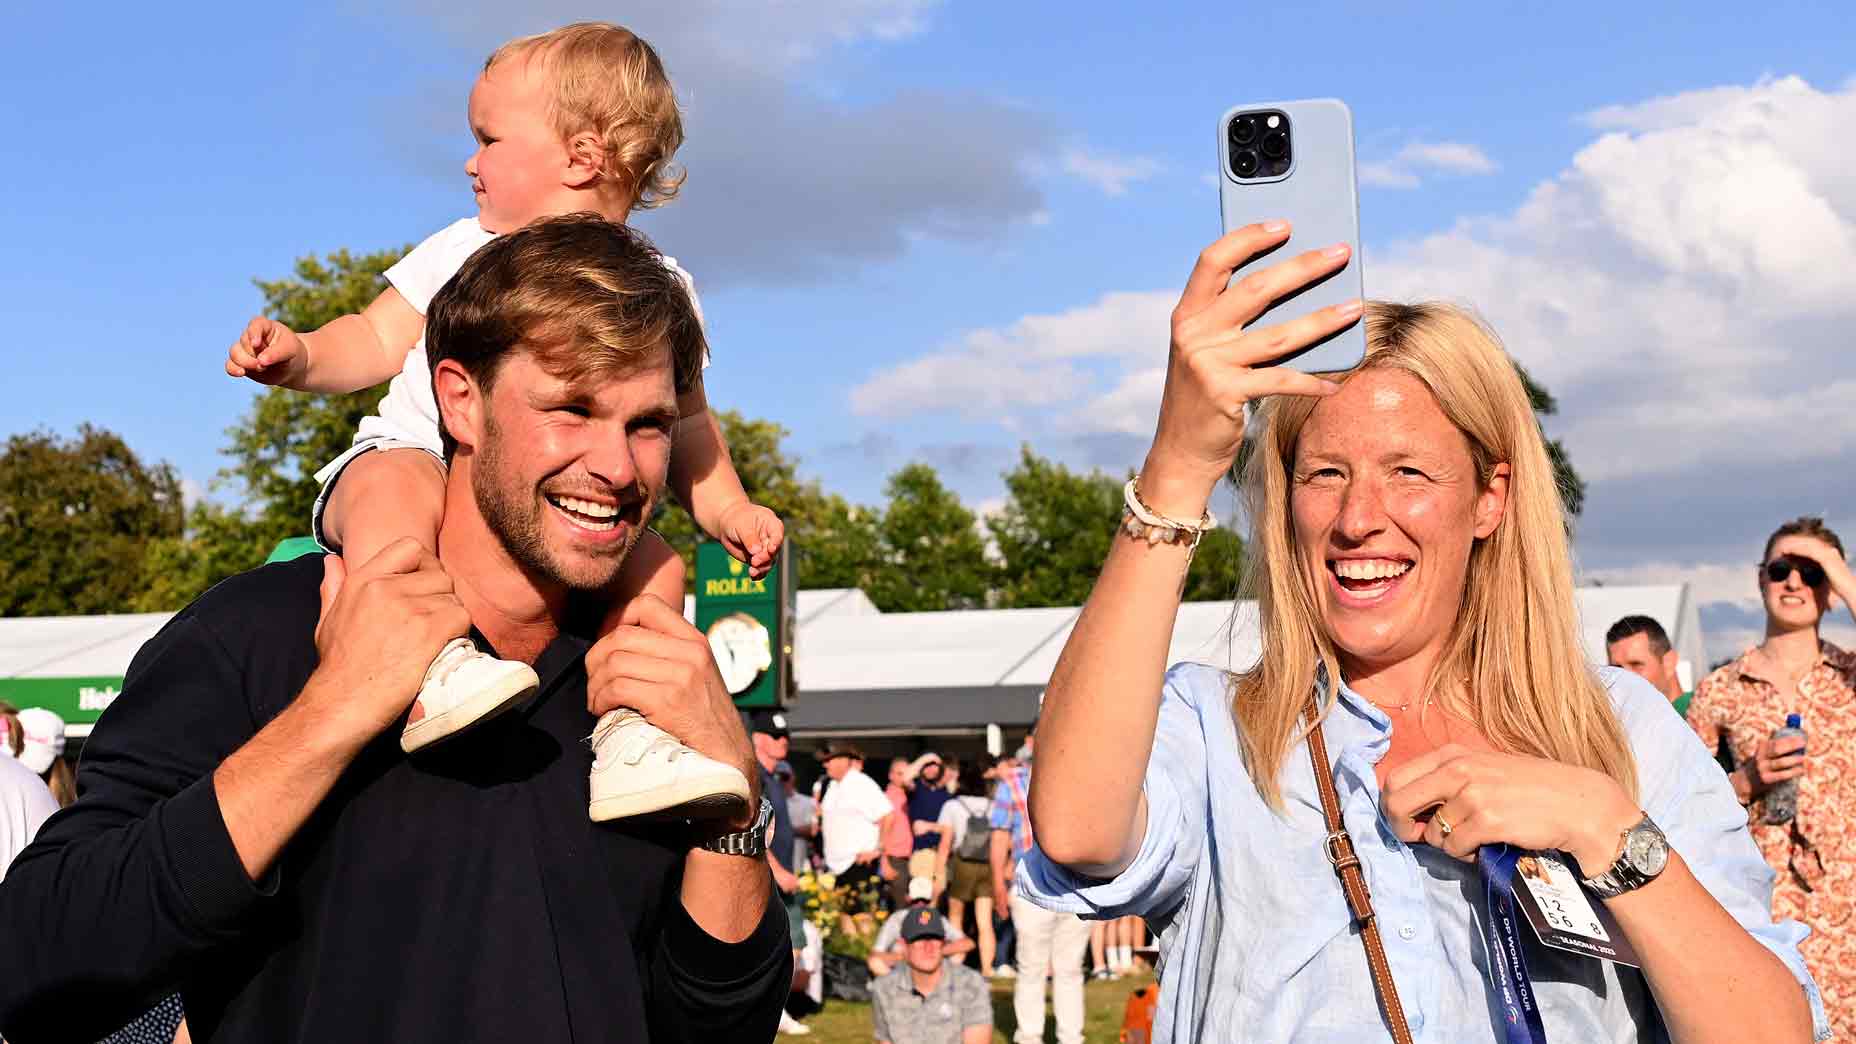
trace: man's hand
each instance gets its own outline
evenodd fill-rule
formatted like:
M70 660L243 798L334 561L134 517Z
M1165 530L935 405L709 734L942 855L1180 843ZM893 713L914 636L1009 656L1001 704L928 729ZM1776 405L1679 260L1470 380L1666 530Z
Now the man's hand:
M739 769L750 785L747 817L732 824L736 830L747 827L758 813L760 774L751 744L736 709L722 681L706 638L665 602L648 592L633 599L620 614L618 625L590 649L586 656L588 710L597 717L617 707L631 708L678 741L708 757Z
M784 539L784 525L777 515L768 508L743 500L725 511L721 517L718 536L733 557L749 566L750 576L756 579L768 575L773 559Z
M324 557L324 578L320 588L320 615L315 636L320 662L299 699L321 705L322 713L348 724L358 746L395 722L414 699L430 664L446 643L469 632L470 618L438 560L414 539L402 537L351 572L341 558L331 555Z
M263 316L251 320L237 340L230 347L224 371L231 377L247 377L261 384L291 386L308 370L308 348L302 337L278 321Z
M1742 764L1738 770L1745 781L1747 803L1758 799L1779 782L1800 777L1805 774L1805 737L1790 736L1780 739L1768 738L1760 742L1753 757Z
M259 881L329 793L360 750L407 709L436 653L450 640L467 632L471 620L436 559L412 538L402 538L351 571L339 556L324 557L316 644L321 661L295 700L213 770L213 786L227 834L250 881Z

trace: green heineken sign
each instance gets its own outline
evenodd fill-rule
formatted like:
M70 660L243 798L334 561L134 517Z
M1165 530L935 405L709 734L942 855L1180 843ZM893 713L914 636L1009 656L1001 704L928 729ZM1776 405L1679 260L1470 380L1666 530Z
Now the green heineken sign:
M0 678L0 698L18 708L38 707L54 711L70 725L94 723L120 692L123 681L122 677L97 676L93 677L52 677Z
M724 682L738 706L745 708L782 707L792 700L796 687L792 676L793 630L796 619L796 587L791 566L791 543L784 542L768 576L752 579L747 566L731 557L721 543L707 542L696 547L695 624L707 636Z

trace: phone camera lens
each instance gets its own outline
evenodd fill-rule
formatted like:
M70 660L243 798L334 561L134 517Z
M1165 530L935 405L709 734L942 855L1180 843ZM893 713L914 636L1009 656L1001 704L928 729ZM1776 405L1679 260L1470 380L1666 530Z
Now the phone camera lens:
M1240 146L1246 146L1254 142L1258 134L1258 123L1255 116L1241 116L1232 122L1230 129L1230 138L1233 143Z
M1261 147L1262 154L1271 159L1281 159L1287 154L1288 140L1286 134L1280 131L1273 131L1263 136Z
M1250 177L1256 174L1259 167L1258 158L1254 151L1246 150L1236 154L1233 158L1232 165L1236 174L1241 177Z

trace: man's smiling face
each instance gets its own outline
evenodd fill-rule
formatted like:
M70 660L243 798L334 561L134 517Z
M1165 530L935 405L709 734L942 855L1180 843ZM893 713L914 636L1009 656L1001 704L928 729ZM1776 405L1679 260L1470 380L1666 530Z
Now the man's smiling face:
M513 556L536 580L573 591L599 590L611 583L651 514L665 483L677 406L669 352L654 349L628 374L569 382L549 374L528 351L515 351L501 363L485 400L483 431L472 472L473 494L485 521Z

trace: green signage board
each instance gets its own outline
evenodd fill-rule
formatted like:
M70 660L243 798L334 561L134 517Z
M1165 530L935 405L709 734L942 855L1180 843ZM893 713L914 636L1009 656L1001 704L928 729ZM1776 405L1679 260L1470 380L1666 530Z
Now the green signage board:
M119 693L123 682L122 676L84 677L0 678L0 698L18 708L38 707L54 711L70 725L94 723Z
M789 540L783 544L770 573L759 579L750 578L747 566L731 557L721 543L708 542L698 545L696 558L695 625L707 635L724 680L737 705L744 708L784 707L793 700L796 688L792 669L796 597Z

